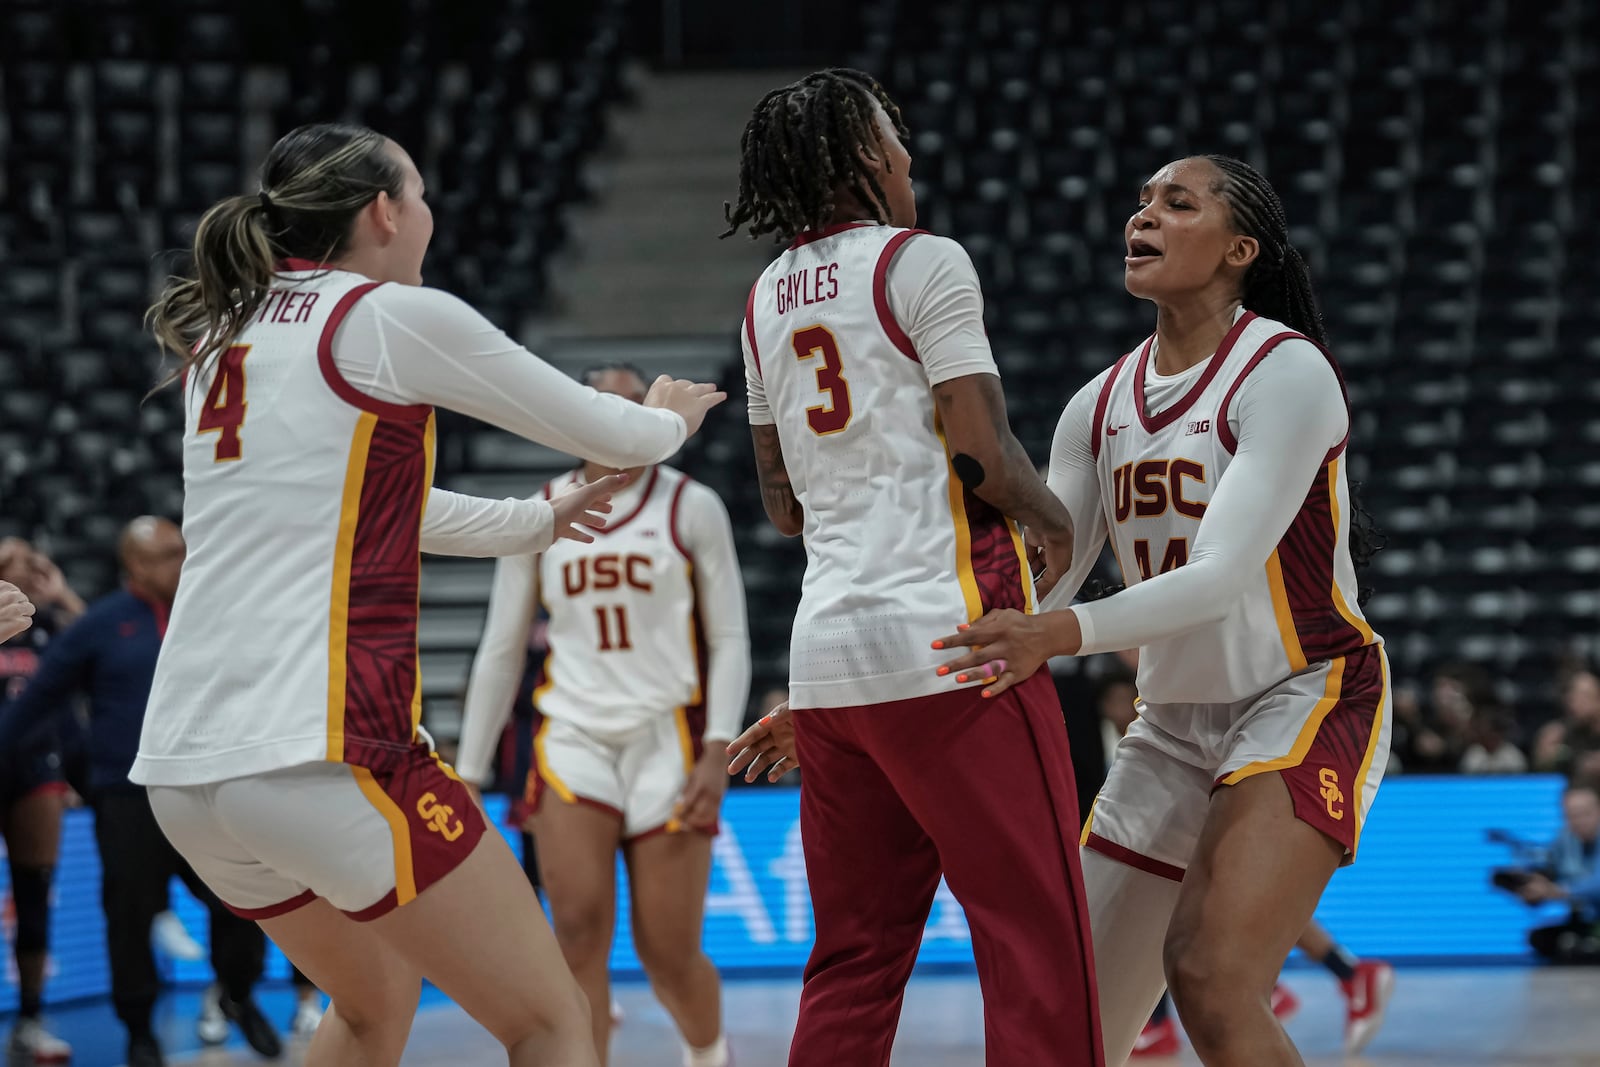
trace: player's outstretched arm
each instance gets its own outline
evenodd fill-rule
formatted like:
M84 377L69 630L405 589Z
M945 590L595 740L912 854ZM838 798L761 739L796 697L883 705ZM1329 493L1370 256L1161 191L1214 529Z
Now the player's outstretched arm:
M560 538L590 543L594 536L586 531L603 527L611 510L610 495L627 483L626 475L612 475L587 485L575 487L548 501L537 498L528 500L479 498L434 488L429 493L421 530L420 550L431 554L475 557L500 557L543 552Z
M455 410L559 450L621 469L664 461L699 428L706 412L726 398L714 385L666 380L655 383L644 406L596 390L576 381L515 342L467 304L448 293L424 287L381 286L356 304L341 330L334 354L340 373L360 391L394 402L431 404Z
M1009 426L1000 378L981 372L944 381L932 387L935 401L956 475L981 499L1028 528L1044 547L1046 569L1036 580L1040 594L1046 593L1069 571L1073 555L1073 522L1065 506L1047 487Z
M770 520L780 533L790 537L801 535L804 519L803 510L793 491L791 480L786 468L776 425L753 424L751 428L759 480L764 508Z
M463 779L478 785L487 785L491 779L494 754L514 704L526 657L528 635L538 604L538 557L533 555L507 556L497 562L483 634L473 661L463 707L455 770Z

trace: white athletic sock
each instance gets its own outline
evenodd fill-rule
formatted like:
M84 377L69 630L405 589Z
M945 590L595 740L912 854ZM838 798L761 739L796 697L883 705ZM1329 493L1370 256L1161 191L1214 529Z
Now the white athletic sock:
M1096 963L1101 1024L1106 1065L1121 1065L1127 1060L1142 1029L1164 991L1163 944L1180 889L1177 882L1133 868L1086 847L1080 852Z
M727 1042L724 1034L719 1034L715 1041L703 1048L694 1048L684 1043L684 1067L727 1067L730 1061Z

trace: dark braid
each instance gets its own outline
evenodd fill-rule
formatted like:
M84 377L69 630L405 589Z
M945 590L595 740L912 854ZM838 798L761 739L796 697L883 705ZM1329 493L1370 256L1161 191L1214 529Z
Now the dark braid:
M1253 312L1282 322L1325 347L1327 343L1326 330L1312 288L1308 269L1300 253L1290 244L1285 210L1279 195L1263 175L1237 158L1212 154L1204 157L1219 169L1223 179L1212 191L1228 203L1239 232L1257 240L1261 253L1246 271L1241 303Z
M785 243L804 230L825 228L833 219L837 190L850 190L877 222L886 222L887 199L882 188L862 161L860 147L871 146L887 166L872 108L874 100L884 108L903 142L910 137L898 108L875 79L859 70L832 67L765 94L756 106L741 138L740 182L737 204L725 204L726 231L720 235L727 238L744 226L752 239L771 233Z
M1326 348L1327 334L1304 259L1289 241L1286 213L1281 198L1263 175L1237 158L1220 155L1203 156L1220 170L1223 179L1211 190L1229 205L1238 232L1256 239L1261 251L1245 274L1241 298L1243 306L1256 313L1282 322ZM1358 497L1358 485L1350 485L1350 550L1358 571L1364 569L1385 541L1383 534ZM1362 584L1357 600L1364 603L1373 590Z

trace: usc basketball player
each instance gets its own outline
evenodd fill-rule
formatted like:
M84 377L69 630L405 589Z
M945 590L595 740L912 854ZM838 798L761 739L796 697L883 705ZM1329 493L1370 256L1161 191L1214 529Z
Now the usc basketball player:
M1330 354L1305 263L1290 242L1282 202L1262 174L1230 157L1200 156L1168 163L1144 185L1127 227L1126 287L1157 306L1156 333L1073 396L1055 433L1049 482L1074 517L1080 553L1060 595L1071 596L1109 535L1128 588L1114 597L1034 616L998 611L936 645L974 650L940 668L968 679L998 676L984 691L1000 695L1051 657L1139 648L1139 717L1126 733L1084 833L1084 865L1097 958L1117 963L1100 971L1102 1020L1110 1062L1126 1057L1165 984L1203 1063L1295 1066L1303 1061L1268 1006L1277 975L1337 866L1353 859L1388 758L1389 672L1382 643L1358 610L1356 567L1368 554L1345 475L1350 419L1341 373Z
M184 363L185 561L133 771L171 841L231 909L254 919L333 1002L305 1053L308 1065L398 1064L425 976L497 1037L513 1065L596 1063L583 996L567 969L519 864L421 730L416 626L420 551L485 556L544 550L557 538L588 539L624 478L604 479L549 501L487 501L432 489L435 403L538 441L626 469L673 455L719 397L713 386L658 380L641 407L581 386L543 362L454 296L420 285L432 224L419 171L401 147L362 126L312 125L286 134L266 155L258 194L221 200L199 222L192 276L174 280L150 314L159 340Z
M628 870L635 949L657 996L679 1027L686 1067L724 1067L729 1058L721 1021L719 976L702 948L703 915L720 804L726 784L720 753L741 725L752 673L744 593L728 512L714 492L668 466L629 470L630 484L614 496L612 517L590 544L559 543L537 556L509 556L499 562L486 625L466 697L458 769L467 781L484 782L523 669L526 635L539 603L549 614L544 684L533 694L538 715L527 800L557 939L588 1000L600 1059L606 1063L612 1026L607 970L615 923L616 858L619 849ZM642 373L630 365L606 365L584 373L586 384L639 404L647 393ZM591 462L546 486L544 497L604 478L609 469Z
M981 291L971 261L957 242L915 230L916 206L900 112L873 79L857 71L829 69L771 92L758 103L743 135L739 201L728 212L730 228L775 235L787 245L749 292L743 334L749 415L766 511L781 533L804 536L808 564L791 642L789 693L807 780L801 794L801 826L816 932L789 1060L791 1067L882 1067L894 1037L901 1001L941 873L969 916L984 1004L988 1062L1093 1067L1101 1062L1092 970L1078 864L1076 795L1061 710L1052 684L1041 675L993 702L932 673L938 658L928 646L951 615L975 620L992 607L1031 610L1034 596L1018 522L1035 531L1045 545L1042 589L1059 579L1073 556L1070 522L1009 429L998 372L983 328Z

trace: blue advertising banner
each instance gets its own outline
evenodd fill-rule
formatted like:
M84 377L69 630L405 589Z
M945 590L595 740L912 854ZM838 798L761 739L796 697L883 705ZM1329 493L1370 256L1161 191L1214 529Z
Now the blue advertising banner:
M1358 864L1335 875L1317 916L1355 952L1397 959L1525 959L1528 927L1559 918L1560 908L1531 909L1487 884L1490 869L1513 861L1507 848L1486 841L1486 830L1500 828L1534 841L1549 842L1560 827L1560 781L1548 776L1503 778L1398 778L1384 785L1361 846ZM726 973L799 970L806 958L813 933L798 820L798 792L788 787L731 789L725 806L707 907L707 952ZM90 813L69 812L56 888L49 1001L104 995L109 988L99 896L100 880ZM971 965L970 935L961 909L942 885L931 915L920 958L923 964ZM7 944L0 1012L16 1008L15 968L9 950L12 916L6 868L0 865ZM173 906L196 939L206 941L206 915L176 880L172 887ZM611 962L620 975L639 973L624 905ZM211 978L208 963L161 964L172 981L201 983ZM287 977L287 963L274 951L268 975ZM488 807L497 821L503 817L505 800L491 797ZM619 901L626 901L626 880L619 867Z

